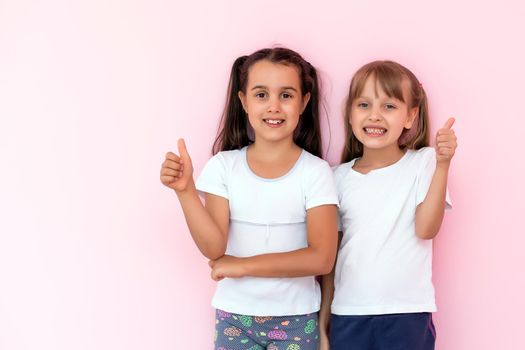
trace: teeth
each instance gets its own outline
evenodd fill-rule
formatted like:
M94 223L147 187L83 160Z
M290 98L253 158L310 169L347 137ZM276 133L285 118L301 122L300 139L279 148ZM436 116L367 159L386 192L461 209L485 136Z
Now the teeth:
M368 133L380 134L384 134L386 131L385 129L373 128L365 128L365 131Z
M280 124L284 121L282 120L267 120L269 119L265 120L265 122L271 124L275 125Z

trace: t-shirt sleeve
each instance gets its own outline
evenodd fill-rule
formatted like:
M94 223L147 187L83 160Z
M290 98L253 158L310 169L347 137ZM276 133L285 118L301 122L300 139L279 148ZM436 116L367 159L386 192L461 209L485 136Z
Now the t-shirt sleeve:
M227 169L225 160L222 154L218 153L209 160L206 164L197 180L196 185L197 190L202 193L208 193L229 199L227 180Z
M423 202L427 194L435 171L436 165L436 156L434 148L428 147L423 152L421 155L423 164L417 178L416 205L418 205ZM446 189L445 208L447 210L452 208L452 203L449 194L448 188Z
M320 165L315 167L312 171L305 174L307 176L305 196L306 202L306 210L317 206L330 204L339 205L338 200L333 173L328 163L323 161Z
M338 166L331 167L332 171L334 180L336 188L336 192L338 196L338 202L341 203L341 198L339 197L341 192L340 190L341 180L341 174ZM338 231L343 231L342 224L342 216L341 209L340 205L338 205L337 218L337 227Z

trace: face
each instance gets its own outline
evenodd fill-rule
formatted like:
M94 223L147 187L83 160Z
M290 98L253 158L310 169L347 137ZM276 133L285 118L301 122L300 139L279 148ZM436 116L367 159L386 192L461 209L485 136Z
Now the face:
M402 132L405 128L410 129L418 112L418 107L411 108L404 102L393 97L387 95L376 81L375 77L371 76L366 81L361 95L353 101L351 108L351 113L350 122L353 132L356 137L363 145L364 149L377 149L375 150L395 148L399 149L398 142ZM410 84L408 80L404 80L402 83L403 97L408 102Z
M299 121L300 116L309 101L310 93L302 96L301 89L301 83L298 69L292 65L277 64L266 60L262 60L255 63L249 68L247 85L245 92L239 92L239 97L248 116L250 125L254 128L255 140L264 140L273 142L293 140L293 133Z

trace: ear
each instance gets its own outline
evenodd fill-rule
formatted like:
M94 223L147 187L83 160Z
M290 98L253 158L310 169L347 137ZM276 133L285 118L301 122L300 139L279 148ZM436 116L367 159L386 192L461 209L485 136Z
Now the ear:
M306 108L306 106L307 106L310 99L311 95L310 93L306 93L303 97L303 104L301 114L303 113Z
M244 93L241 91L239 91L238 94L238 96L240 100L242 105L245 112L247 113L246 101L246 97Z
M405 122L404 128L409 129L411 128L419 113L419 107L415 107L410 109L408 114L406 124Z

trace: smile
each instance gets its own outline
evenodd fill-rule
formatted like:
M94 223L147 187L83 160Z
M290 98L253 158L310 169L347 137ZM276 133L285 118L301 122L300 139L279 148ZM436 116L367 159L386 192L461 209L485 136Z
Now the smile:
M266 124L273 125L278 125L283 123L284 121L285 120L277 119L263 119L263 120Z
M382 135L386 133L388 131L384 128L379 128L373 127L375 128L366 127L362 129L364 130L366 134L373 135Z

